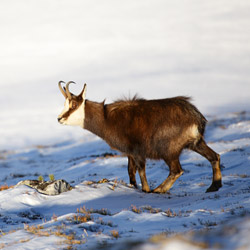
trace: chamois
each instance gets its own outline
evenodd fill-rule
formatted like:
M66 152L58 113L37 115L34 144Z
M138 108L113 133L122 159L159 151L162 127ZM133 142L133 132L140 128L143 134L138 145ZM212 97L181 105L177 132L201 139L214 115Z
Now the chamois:
M146 159L163 159L169 167L169 174L165 181L152 191L156 193L164 193L168 191L174 183L183 173L179 160L180 155L183 149L190 149L198 153L207 159L211 163L213 172L213 178L211 186L207 190L207 192L218 191L222 184L222 177L220 169L220 155L216 153L208 147L203 137L207 120L192 103L191 105L189 98L181 96L173 98L150 100L135 98L128 100L120 100L109 104L94 102L86 99L86 83L79 95L72 94L69 90L69 85L75 82L69 81L63 89L61 85L63 81L58 82L60 90L65 98L65 102L63 111L58 117L58 121L62 124L79 126L90 131L104 140L113 148L127 155L128 159L128 171L130 182L133 186L137 187L135 175L138 170L142 186L142 191L147 192L151 192L147 180L145 171Z

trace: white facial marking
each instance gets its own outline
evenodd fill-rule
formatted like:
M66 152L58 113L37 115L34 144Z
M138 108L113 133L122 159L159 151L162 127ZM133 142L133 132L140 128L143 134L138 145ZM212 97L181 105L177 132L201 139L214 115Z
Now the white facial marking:
M64 104L64 108L60 115L59 114L58 118L62 117L64 113L66 113L69 109L69 101L70 100L66 99Z
M70 106L69 101L67 98L64 105L64 108L62 112L58 117L58 118L63 117L60 121L61 124L75 126L79 126L83 128L84 124L85 112L85 101L83 101L81 105L68 116L69 117L64 118L63 116L67 111L68 113Z
M70 110L71 107L70 106L71 104L69 99L67 97L64 104L64 108L62 112L58 117L58 121L62 124L66 125L79 126L83 128L84 128L85 110L85 104L86 88L86 84L84 84L84 87L81 94L77 97L79 98L80 96L81 95L83 101L82 102L80 106L74 110ZM70 115L66 113L69 111ZM73 101L76 102L76 100Z

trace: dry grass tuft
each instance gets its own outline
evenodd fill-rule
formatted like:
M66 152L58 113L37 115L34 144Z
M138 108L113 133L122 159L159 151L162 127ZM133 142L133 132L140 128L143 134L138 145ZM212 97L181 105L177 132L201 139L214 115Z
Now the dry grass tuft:
M5 185L0 186L0 191L6 190L14 187L15 186L8 186L7 184L3 184Z
M116 239L118 239L120 236L118 231L114 230L110 231L112 237Z
M30 226L26 224L25 223L24 228L27 232L40 236L50 237L48 236L52 235L47 231L42 231L43 228L44 230L44 227L40 225L35 226L35 225Z
M133 212L138 214L142 213L142 209L141 208L137 208L135 205L131 205L131 211L133 211Z
M25 230L30 233L40 237L48 237L52 235L62 238L65 238L59 243L68 245L67 249L73 249L73 245L77 245L84 244L86 243L86 239L76 239L76 237L74 233L67 234L63 231L62 231L64 228L64 226L59 226L57 227L57 231L48 230L44 230L43 231L44 227L40 225L35 226L35 225L30 226L26 224L25 223L24 228ZM22 243L29 241L29 239L25 239Z
M177 214L173 211L170 209L169 209L165 211L165 215L168 217L175 217L179 215Z
M100 209L96 209L90 208L92 209L86 209L86 207L84 206L79 209L77 209L77 213L81 213L86 215L87 214L94 214L94 213L106 216L109 215L111 215L111 212L108 210L104 208Z

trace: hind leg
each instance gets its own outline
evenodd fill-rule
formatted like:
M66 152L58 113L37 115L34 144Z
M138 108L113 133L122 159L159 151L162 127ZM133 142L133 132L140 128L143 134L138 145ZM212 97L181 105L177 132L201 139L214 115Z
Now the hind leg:
M206 143L202 138L192 149L196 152L203 156L211 163L213 171L213 180L211 186L205 191L207 192L211 192L218 191L222 186L222 177L220 167L220 155L215 152L209 147L208 147Z
M169 175L166 180L161 183L158 187L153 190L154 193L165 193L172 187L174 183L183 173L184 172L180 164L179 159L174 159L176 160L166 161L165 161L169 167L170 171Z
M134 157L128 156L128 172L130 180L130 184L134 186L136 188L137 188L136 177L136 173L137 169L136 164L133 158Z

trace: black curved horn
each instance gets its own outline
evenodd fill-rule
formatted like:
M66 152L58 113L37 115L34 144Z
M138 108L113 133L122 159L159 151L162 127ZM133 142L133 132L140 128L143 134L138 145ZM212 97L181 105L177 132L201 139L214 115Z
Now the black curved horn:
M59 81L58 84L60 90L64 97L67 98L67 95L63 89L61 85L61 83L66 83L63 81Z
M71 81L67 82L65 89L66 87L66 93L68 98L71 99L72 99L71 93L70 93L69 89L69 85L72 83L76 84L75 83L74 81Z

